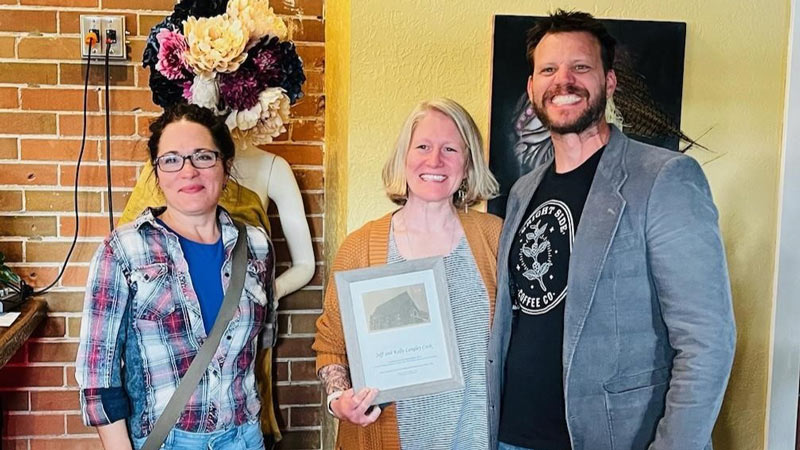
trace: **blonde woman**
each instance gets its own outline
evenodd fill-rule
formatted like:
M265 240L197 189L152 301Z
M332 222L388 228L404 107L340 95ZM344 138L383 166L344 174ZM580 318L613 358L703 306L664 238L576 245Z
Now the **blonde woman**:
M472 205L496 195L498 185L484 160L482 140L473 120L463 107L450 99L435 99L418 104L405 121L393 151L383 170L383 179L387 194L401 208L365 225L348 236L337 253L332 272L435 256L443 256L465 384L464 389L400 401L385 408L369 407L378 391L368 388L355 393L351 387L338 302L334 282L329 281L313 347L317 353L317 370L328 395L329 410L340 420L337 449L488 448L488 434L485 360L496 289L496 253L502 223L498 217L468 209Z

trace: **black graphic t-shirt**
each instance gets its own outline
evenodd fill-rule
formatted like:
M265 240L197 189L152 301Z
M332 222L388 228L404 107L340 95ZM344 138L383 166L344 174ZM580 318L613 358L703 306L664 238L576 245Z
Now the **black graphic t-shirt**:
M562 355L564 310L567 294L568 266L575 234L603 149L601 148L579 167L567 173L557 174L553 164L548 168L528 206L509 253L509 287L514 307L511 341L506 362L499 436L500 441L513 445L540 450L559 450L571 448L567 427L562 376Z

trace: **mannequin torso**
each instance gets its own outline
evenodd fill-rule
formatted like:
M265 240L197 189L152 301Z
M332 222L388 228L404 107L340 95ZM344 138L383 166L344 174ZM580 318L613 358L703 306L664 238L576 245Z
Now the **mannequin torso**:
M257 194L265 211L268 209L270 199L274 202L279 212L279 219L290 253L292 266L276 278L274 290L276 300L299 289L310 281L314 274L315 262L310 233L300 192L290 166L283 158L249 145L237 149L233 173L237 182Z

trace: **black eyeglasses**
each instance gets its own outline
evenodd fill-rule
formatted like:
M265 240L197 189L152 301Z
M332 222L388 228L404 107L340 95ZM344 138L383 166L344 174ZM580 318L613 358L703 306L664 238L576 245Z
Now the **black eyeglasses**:
M190 160L192 166L198 169L205 169L210 168L216 165L217 161L221 156L219 151L207 149L197 149L192 154L184 156L176 153L171 153L163 155L155 159L155 164L158 169L164 172L177 172L183 169L186 159Z

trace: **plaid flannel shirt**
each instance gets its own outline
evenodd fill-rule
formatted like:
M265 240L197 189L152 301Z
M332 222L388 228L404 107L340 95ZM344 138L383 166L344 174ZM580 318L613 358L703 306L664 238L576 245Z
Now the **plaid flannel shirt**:
M81 389L81 405L84 423L91 426L105 425L119 419L121 407L133 437L141 438L149 434L207 336L204 330L199 304L177 236L156 222L155 218L163 209L147 209L133 223L116 228L98 249L92 261L86 293L76 371L76 378ZM210 432L258 420L260 407L255 380L254 367L259 335L264 328L266 342L274 344L276 323L272 290L274 278L274 251L268 236L259 228L247 226L248 259L245 283L238 309L228 325L215 355L176 424L177 429L194 432ZM228 287L232 265L232 252L238 233L228 213L220 207L219 219L225 254L221 275L224 289Z

